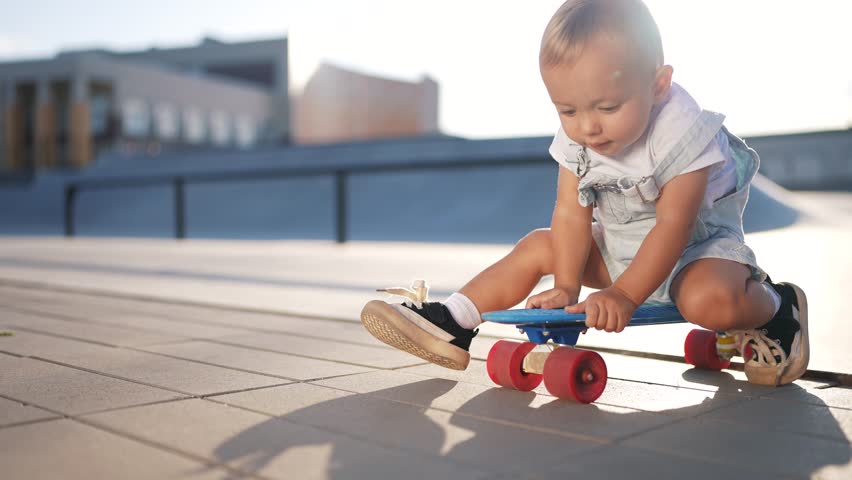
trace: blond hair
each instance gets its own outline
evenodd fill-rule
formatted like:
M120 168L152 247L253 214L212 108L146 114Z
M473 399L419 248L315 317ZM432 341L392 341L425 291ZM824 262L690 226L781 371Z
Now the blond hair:
M650 12L641 0L568 0L554 13L543 34L540 51L540 64L545 67L572 63L581 52L585 44L597 35L603 33L621 35L638 51L644 64L653 64L655 69L663 65L663 49L659 30Z

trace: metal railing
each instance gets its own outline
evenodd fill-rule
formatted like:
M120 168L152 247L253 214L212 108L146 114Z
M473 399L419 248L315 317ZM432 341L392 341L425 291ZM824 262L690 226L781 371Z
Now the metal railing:
M476 160L464 159L452 161L423 162L404 164L385 164L319 168L303 167L283 167L259 169L234 172L216 172L130 177L114 177L72 181L66 182L64 194L64 229L66 237L72 237L76 234L75 215L75 206L78 194L82 191L135 188L149 186L172 185L174 194L174 226L175 238L180 239L186 238L186 185L190 183L226 183L238 181L279 178L316 177L333 176L335 180L335 211L334 220L336 241L341 244L347 241L347 196L349 176L357 174L390 173L412 171L479 169L503 166L556 165L548 156L535 157L515 157L486 160Z

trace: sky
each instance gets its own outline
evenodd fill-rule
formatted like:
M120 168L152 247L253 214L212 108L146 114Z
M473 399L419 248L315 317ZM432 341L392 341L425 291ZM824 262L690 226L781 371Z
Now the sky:
M0 19L0 60L49 57L63 50L100 47L119 51L196 45L205 35L225 41L241 41L289 36L290 42L290 81L296 93L320 62L329 62L369 74L414 81L427 74L440 84L439 125L445 133L473 138L489 138L550 135L558 129L558 118L539 77L537 56L542 30L562 0L394 0L148 0L144 2L32 0L21 2L5 0ZM848 128L852 121L852 2L845 0L646 0L662 32L666 62L674 67L674 80L684 86L704 108L726 114L728 128L741 136Z

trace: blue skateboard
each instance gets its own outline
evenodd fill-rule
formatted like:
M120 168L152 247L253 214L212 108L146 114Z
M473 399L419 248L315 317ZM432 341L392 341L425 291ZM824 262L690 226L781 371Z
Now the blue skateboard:
M571 348L577 343L580 333L586 330L585 315L568 313L561 309L515 309L483 313L482 318L487 321L515 326L528 337L529 341L499 340L490 350L486 364L489 377L498 385L523 391L534 390L543 380L548 391L556 397L587 403L594 401L602 394L606 384L607 372L603 358L596 352ZM729 350L735 349L733 337L701 329L690 331L685 343L686 362L697 367L719 370L728 366L733 355ZM628 326L671 324L686 322L674 304L647 303L640 306L635 312ZM550 351L533 351L536 346L547 344L552 341L558 347Z

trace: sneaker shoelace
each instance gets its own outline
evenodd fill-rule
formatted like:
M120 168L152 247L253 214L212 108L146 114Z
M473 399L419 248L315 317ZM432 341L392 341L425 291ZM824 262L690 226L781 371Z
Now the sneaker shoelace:
M772 367L785 364L787 359L787 354L781 346L779 342L767 336L767 329L756 329L737 332L740 336L740 351L744 352L745 346L750 344L753 354L752 359L746 359L746 361L753 361L762 367Z
M423 309L423 303L428 302L428 290L429 288L424 280L418 279L412 283L411 288L399 287L391 287L383 289L377 289L378 292L383 292L398 296L404 297L403 304L410 307L415 306L419 309Z

